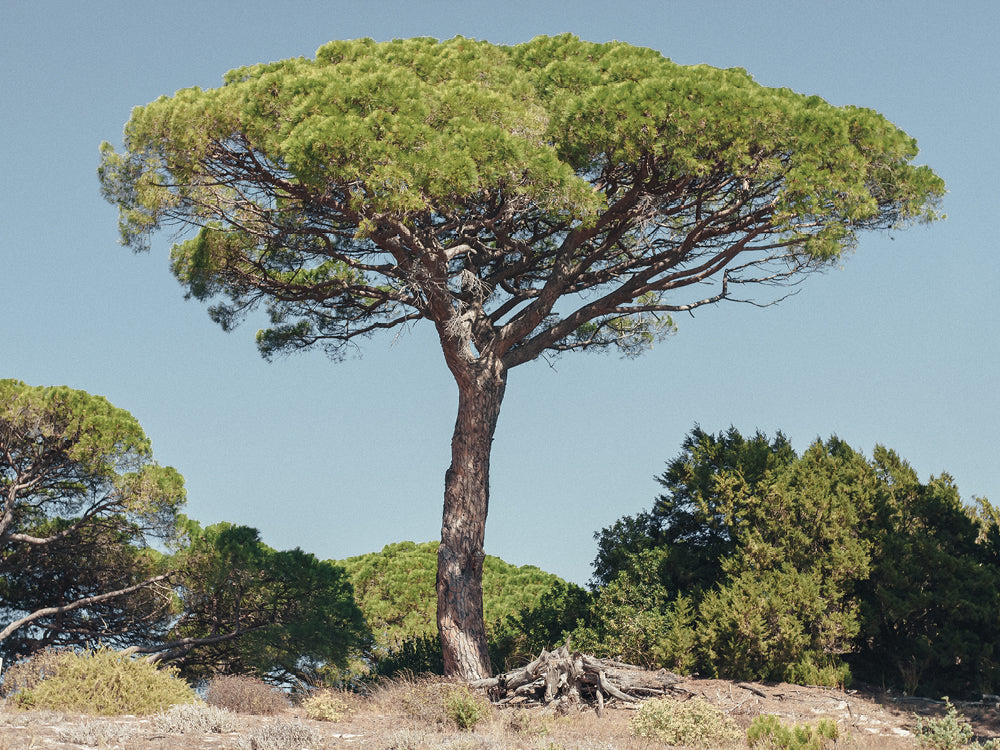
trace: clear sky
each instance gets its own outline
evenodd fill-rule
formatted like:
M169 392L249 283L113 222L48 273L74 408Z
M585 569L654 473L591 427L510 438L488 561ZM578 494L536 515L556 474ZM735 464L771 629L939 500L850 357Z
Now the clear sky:
M654 48L678 63L744 67L762 83L878 110L919 141L919 162L931 165L947 182L946 221L893 234L867 236L839 270L808 279L797 296L766 310L731 303L679 318L680 332L637 361L580 353L512 370L495 442L486 551L516 564L533 564L582 584L589 578L596 530L650 506L659 489L655 480L695 422L713 433L733 425L743 432L784 430L800 453L816 438L836 434L867 455L879 442L901 453L923 478L950 472L966 500L979 495L1000 503L997 292L1000 282L997 126L1000 122L1000 4L993 0L721 1L427 2L392 0L301 2L136 2L9 0L0 16L0 109L3 157L0 185L0 375L36 384L63 384L101 394L136 416L150 436L159 462L175 466L187 479L189 515L206 524L223 520L259 527L267 544L337 559L380 549L388 542L437 539L457 394L430 331L421 328L369 341L358 358L335 364L318 352L266 363L256 353L253 324L227 335L210 321L202 304L187 300L167 268L169 237L160 235L150 255L135 255L118 245L116 210L100 198L96 173L100 141L118 143L131 108L190 85L213 87L235 66L305 55L332 39L466 36L506 44L569 31L589 41L619 40Z

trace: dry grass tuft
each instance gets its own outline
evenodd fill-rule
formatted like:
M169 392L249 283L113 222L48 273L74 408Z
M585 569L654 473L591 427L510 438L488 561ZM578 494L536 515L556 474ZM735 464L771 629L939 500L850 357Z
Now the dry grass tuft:
M233 675L233 676L216 676L209 682L205 700L210 705L220 707L236 713L256 715L274 715L288 708L290 703L286 695L280 690L256 677Z
M137 727L108 720L94 720L73 726L61 728L55 733L58 741L74 744L104 748L132 740L142 733Z
M168 711L157 716L153 720L152 725L155 731L170 734L224 734L244 730L247 724L231 711L220 707L202 704L175 705Z
M49 647L39 651L29 657L6 668L3 673L3 680L0 684L0 696L8 697L22 691L35 689L45 678L55 675L64 650Z
M401 714L417 726L431 725L444 729L456 728L469 731L479 723L492 718L494 710L492 704L481 694L474 691L466 684L437 677L417 677L407 676L388 681L382 684L372 697L372 703L386 713Z
M240 737L237 743L238 750L298 750L323 746L323 735L316 730L302 723L282 721L257 727L253 729L245 736Z

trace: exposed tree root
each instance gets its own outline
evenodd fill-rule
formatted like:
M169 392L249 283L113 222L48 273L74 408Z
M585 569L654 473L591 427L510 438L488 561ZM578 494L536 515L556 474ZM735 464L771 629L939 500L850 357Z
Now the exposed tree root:
M517 702L546 705L555 704L559 709L567 710L584 703L593 705L600 715L607 701L616 700L627 703L634 703L646 697L663 695L685 679L665 670L649 671L636 666L590 656L570 651L567 645L552 652L544 651L527 666L493 677L472 682L472 687L485 689L492 701L501 704Z

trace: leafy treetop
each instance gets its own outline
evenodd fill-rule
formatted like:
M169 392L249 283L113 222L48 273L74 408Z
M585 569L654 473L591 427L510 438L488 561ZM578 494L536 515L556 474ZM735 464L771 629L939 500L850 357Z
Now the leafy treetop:
M634 354L673 327L668 314L729 297L732 284L783 281L828 263L853 244L858 231L934 219L944 183L928 168L913 166L916 142L871 109L832 106L819 97L760 86L743 70L677 65L652 50L621 43L593 44L565 34L507 47L464 38L330 42L311 59L299 58L235 69L216 90L186 89L134 110L125 131L123 153L104 143L100 173L104 196L119 206L122 241L138 250L148 248L150 233L168 223L198 230L173 248L173 272L198 299L223 298L211 315L227 328L260 303L266 304L272 324L257 335L263 355L320 344L336 357L355 338L424 317L462 345L462 358L498 357L508 368L535 358L543 351L615 347ZM676 291L699 285L725 269L721 287L705 298L675 299ZM555 304L571 295L575 310Z

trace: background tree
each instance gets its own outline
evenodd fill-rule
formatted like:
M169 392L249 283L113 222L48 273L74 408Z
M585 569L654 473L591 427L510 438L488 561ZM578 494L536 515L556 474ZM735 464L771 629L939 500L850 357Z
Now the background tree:
M353 584L356 600L372 631L373 641L365 656L368 665L383 674L393 669L405 667L417 672L432 669L440 660L440 654L434 659L428 659L430 649L441 650L435 616L436 606L435 583L439 542L402 542L388 545L378 552L352 557L337 563L346 569ZM514 566L494 556L486 555L483 566L484 613L492 641L496 639L501 620L537 606L554 588L566 585L561 579L534 566ZM504 657L514 646L509 643L504 649Z
M658 498L653 510L641 515L646 533L637 537L617 531L636 527L635 522L618 523L598 534L599 552L595 566L607 582L600 590L593 626L600 642L602 633L636 631L635 656L644 663L692 669L744 679L842 680L842 654L851 650L859 625L855 595L857 583L868 577L870 545L861 534L871 516L877 482L873 468L839 439L816 442L800 458L780 432L772 441L760 433L747 440L734 428L715 436L696 428L686 437L681 454L669 463L659 482L669 491Z
M984 498L967 508L947 474L922 484L913 469L893 452L879 445L869 460L837 438L816 442L798 457L783 436L743 438L734 428L714 436L695 428L660 480L666 490L650 511L617 522L599 533L595 602L572 635L602 657L623 652L638 663L730 677L835 684L853 675L876 684L901 686L907 693L972 695L995 691L1000 643L991 624L1000 614L997 510Z
M12 632L0 647L0 654L9 659L31 654L49 646L88 646L99 642L109 647L124 648L141 643L152 643L162 632L162 623L177 613L177 602L169 581L162 577L170 569L157 551L135 545L134 529L126 528L85 528L72 535L58 539L49 544L22 548L6 557L0 599L5 623L19 619L18 614L52 610L48 615ZM37 528L33 532L53 534L65 529L73 521L58 519ZM89 601L88 605L69 609L64 605L80 601ZM117 591L129 592L102 599L102 595Z
M149 234L165 225L194 231L172 249L173 272L195 298L220 300L210 311L226 329L263 304L271 322L256 338L264 356L321 345L332 357L378 331L424 319L433 325L460 398L447 473L437 580L439 625L446 671L474 679L490 672L481 588L490 450L509 371L548 352L615 349L635 355L674 328L669 314L736 297L738 286L782 284L835 262L861 231L932 219L944 186L929 168L912 166L917 144L877 113L757 85L744 70L678 66L651 50L620 43L590 44L567 35L504 48L467 39L331 42L316 57L234 69L217 90L188 89L132 111L120 155L105 143L100 172L103 194L120 208L121 239L136 249L147 249Z
M0 380L0 623L0 650L5 656L26 655L46 645L78 644L99 639L112 643L161 618L172 604L166 573L160 570L150 543L169 544L176 539L178 510L185 500L182 478L174 469L157 465L152 458L150 442L133 416L100 397L66 387L33 387L16 380Z
M594 581L599 585L609 584L624 570L635 567L635 557L645 549L659 549L660 558L655 564L669 597L684 591L701 590L715 584L721 575L721 560L734 551L737 541L724 513L720 495L727 487L720 478L738 479L743 493L756 494L758 489L798 458L786 437L779 432L772 441L760 432L746 439L733 427L717 436L706 432L696 425L683 441L681 453L670 462L666 470L656 481L667 491L658 497L651 511L624 517L595 535L599 547L594 563ZM646 560L643 564L647 568L652 561Z
M178 570L178 592L184 609L160 642L132 650L152 654L152 660L173 662L187 677L204 678L218 673L255 674L280 683L310 679L321 667L345 667L350 651L361 644L367 633L362 613L355 603L353 589L344 568L298 550L276 551L261 542L257 529L223 523L201 529L195 522L187 522L190 544L171 561Z
M863 625L851 663L856 674L875 683L899 683L907 693L965 695L995 691L1000 682L1000 642L995 625L1000 614L1000 566L990 539L996 539L995 508L980 498L975 509L965 506L950 476L931 477L926 485L919 482L916 472L894 452L879 446L873 454L873 463L882 482L872 525L865 531L872 548L872 575L858 589Z

